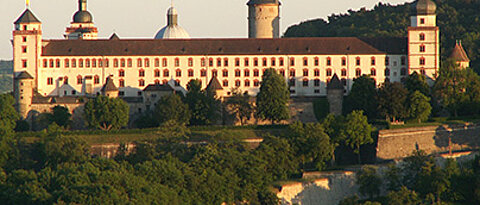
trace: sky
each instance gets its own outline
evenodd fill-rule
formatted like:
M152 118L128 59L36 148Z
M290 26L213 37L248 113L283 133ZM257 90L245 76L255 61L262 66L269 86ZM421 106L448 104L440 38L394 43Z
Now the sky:
M153 38L157 31L166 24L166 12L171 4L170 0L88 0L88 10L93 14L93 20L99 31L99 38L107 38L114 32L122 38ZM192 38L244 38L248 36L247 8L246 4L247 0L174 0L174 5L179 13L179 24L189 33ZM289 27L304 21L320 18L326 19L329 15L344 13L351 9L358 10L363 7L371 9L380 2L394 5L414 1L411 0L281 0L282 4L280 13L281 35ZM73 15L78 8L78 0L31 0L30 9L42 23L43 39L62 39L66 28L72 20ZM0 59L12 59L12 49L10 41L12 37L13 23L25 9L25 0L0 0Z

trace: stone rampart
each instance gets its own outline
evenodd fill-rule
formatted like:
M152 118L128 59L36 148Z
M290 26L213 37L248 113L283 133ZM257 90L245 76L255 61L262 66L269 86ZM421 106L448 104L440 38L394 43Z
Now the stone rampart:
M476 149L480 147L480 124L462 124L460 125L451 125L433 126L410 128L390 130L383 130L379 131L377 150L377 160L384 160L399 159L411 155L413 151L419 149L424 151L428 154L447 152L451 149L453 151L458 151Z

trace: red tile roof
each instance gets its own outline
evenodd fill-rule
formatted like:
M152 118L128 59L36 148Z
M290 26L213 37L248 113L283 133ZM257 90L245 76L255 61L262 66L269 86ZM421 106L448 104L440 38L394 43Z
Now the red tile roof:
M470 61L470 60L467 55L461 43L462 42L457 42L454 49L453 50L451 56L450 54L450 58L454 59L456 61L461 61L465 62L466 61Z

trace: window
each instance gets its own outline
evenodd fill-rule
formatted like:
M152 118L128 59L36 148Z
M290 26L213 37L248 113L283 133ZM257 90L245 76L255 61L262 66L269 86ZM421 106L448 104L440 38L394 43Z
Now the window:
M385 74L384 72L385 76L390 76L390 70L391 69L387 68L385 70Z
M267 59L265 58L262 59L262 64L263 66L267 66Z
M257 69L256 68L253 72L254 77L259 77L259 70Z
M133 63L132 64L132 59L128 59L127 61L127 65L129 68L132 67Z
M284 66L284 59L282 58L279 59L279 64L280 66Z
M289 73L290 77L295 77L296 74L294 69L291 69Z
M104 63L102 59L98 59L98 65L99 67L103 67Z
M292 56L292 58L290 58L290 66L295 66L295 60Z
M216 71L215 69L211 71L212 75L212 77L214 77L218 76L218 74L217 69Z
M166 58L163 58L162 61L162 65L163 67L167 67L168 66L168 62Z
M179 58L176 58L174 61L174 65L175 67L179 67L180 66L180 62Z
M156 77L160 77L160 70L156 69L154 72L154 76Z
M244 66L249 66L249 60L250 59L246 58L244 60Z
M23 42L27 42L27 37L24 36L23 38L22 36L22 40Z
M225 67L229 66L229 62L228 58L224 58L224 65Z
M155 67L160 67L160 61L157 57L155 60Z
M188 60L188 66L191 67L193 66L193 60L194 59L190 58Z
M320 76L320 70L319 69L315 69L314 72L314 76L316 77Z
M109 59L105 59L104 62L105 67L109 67Z
M249 77L250 75L250 73L248 69L245 69L244 72L244 77ZM238 75L238 77L239 77L239 76Z
M419 64L421 65L425 65L426 63L426 61L424 57L421 57L419 60Z
M248 79L244 81L244 86L246 87L250 87L250 79L249 81Z
M137 67L142 67L142 59L137 59Z
M421 69L420 72L420 74L425 75L426 75L426 73L425 69Z
M90 59L86 59L85 62L85 66L86 68L90 68L91 63L90 65ZM60 64L60 63L59 61L58 64L58 68Z
M120 69L119 72L119 77L124 77L125 75L125 71L122 69Z
M259 87L260 83L258 80L254 80L254 87Z
M120 65L122 68L126 67L126 63L125 59L121 59L120 61Z
M329 66L331 66L331 58L329 57L327 57L326 61L326 65Z
M201 66L204 67L206 66L206 62L205 58L202 58L201 61Z
M362 73L360 68L357 68L355 72L356 73L356 77L360 77Z
M94 78L94 84L99 84L100 83L100 79L98 75L95 75Z
M319 87L320 85L320 80L319 79L315 79L314 81L314 85L315 87Z
M28 65L27 60L22 60L22 68L27 68Z
M419 48L419 52L423 52L421 53L425 52L425 45L420 45Z
M290 87L294 87L296 83L294 82L296 82L294 78L291 78L289 81L289 85Z
M228 70L226 69L225 68L222 72L222 76L224 77L228 77Z
M317 57L315 57L314 61L314 65L317 66L319 66L319 58Z
M205 77L207 75L207 71L204 69L202 69L201 72L201 77Z
M425 41L425 35L426 34L422 33L420 34L419 35L419 40L421 41Z
M304 69L303 71L303 75L304 77L308 77L309 71L308 73L308 69Z
M376 70L377 69L373 68L371 70L371 74L370 72L371 76L376 76Z
M279 71L280 75L284 77L285 75L285 71L286 70L282 69Z
M209 60L209 66L212 67L213 67L213 59L211 57Z
M180 69L177 69L175 73L176 77L181 77L182 73Z
M83 83L83 79L82 76L77 76L77 84L79 84L79 85Z
M303 64L304 66L308 66L308 58L305 57L303 60Z
M402 68L400 74L403 76L407 75L407 71L406 68Z
M70 64L70 63L69 59L65 59L64 62L64 64L65 68L69 68Z
M72 68L75 68L76 66L76 59L72 59Z
M403 56L401 58L401 65L406 65L406 58L407 57Z
M356 61L355 65L357 66L360 66L361 65L361 61L360 57L358 57L357 56Z
M235 72L235 77L241 77L241 71L238 69L236 69Z
M275 58L271 58L271 66L276 66L276 59Z
M237 58L235 60L235 66L240 66L240 60L241 59Z
M220 59L222 58L217 58L217 67L221 67L222 60Z
M145 81L142 79L140 79L139 82L139 86L141 87L145 86Z
M64 84L68 84L68 77L66 76L64 76Z
M235 82L235 86L238 87L242 86L241 85L241 81L240 80L236 80Z
M341 62L342 66L346 66L346 58L344 57L343 56Z
M55 60L51 59L48 61L50 62L50 66L48 67L53 68L54 66L54 61Z
M309 81L308 83L308 79L303 79L303 83L302 81L303 87L308 87Z
M346 69L342 69L341 72L341 76L346 76L347 74L347 70Z
M163 72L163 77L169 77L169 70L167 69L166 68Z
M22 53L27 53L27 46L22 46Z
M371 64L373 67L374 65L375 67L376 61L375 57L372 57L371 60Z
M326 76L330 77L331 75L332 77L332 68L331 70L330 68L326 70Z
M228 87L228 80L223 80L223 84L222 82L223 86L224 87Z
M154 81L154 83L155 85L159 85L160 83L160 79L159 81L158 79Z
M144 77L145 75L145 70L141 69L139 71L139 77Z
M385 65L388 66L389 66L390 58L387 56L385 59Z
M113 65L116 69L119 65L119 63L118 59L114 59L113 61Z
M420 19L420 24L425 24L425 19L423 18Z
M146 67L150 67L150 60L146 58L144 60L144 66Z
M258 66L258 59L256 58L254 58L254 66Z
M54 78L51 77L47 78L47 85L53 85L53 79Z
M43 67L46 68L48 67L48 61L49 60L45 59L43 61Z
M125 92L123 91L119 91L119 96L124 96L125 94Z
M193 69L189 69L188 72L188 77L193 77L194 75L194 70Z
M97 67L97 60L96 59L92 59L92 67L95 68Z

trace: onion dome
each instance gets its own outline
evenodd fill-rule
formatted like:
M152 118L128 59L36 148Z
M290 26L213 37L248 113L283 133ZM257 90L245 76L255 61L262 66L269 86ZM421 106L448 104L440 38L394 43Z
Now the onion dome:
M191 37L190 36L182 27L178 25L178 14L177 10L173 7L170 7L167 12L167 26L164 27L156 34L155 39L188 39Z
M413 5L412 10L412 14L415 15L435 15L436 13L436 5L433 1L429 0L419 0L414 4Z
M278 1L280 0L251 0L246 4L249 5L253 5L268 4L276 4L280 5L282 4Z

